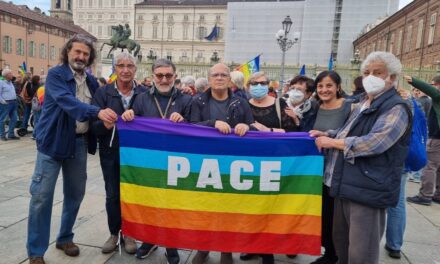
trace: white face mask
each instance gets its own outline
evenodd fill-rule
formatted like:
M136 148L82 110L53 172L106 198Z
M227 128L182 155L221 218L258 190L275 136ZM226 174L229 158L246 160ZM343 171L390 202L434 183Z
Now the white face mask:
M382 92L385 88L386 82L381 78L371 75L368 76L362 79L362 82L365 90L367 94L374 96Z
M292 89L294 90L290 90L288 93L289 96L288 99L292 105L296 105L302 102L303 101L305 96L303 92L296 89Z

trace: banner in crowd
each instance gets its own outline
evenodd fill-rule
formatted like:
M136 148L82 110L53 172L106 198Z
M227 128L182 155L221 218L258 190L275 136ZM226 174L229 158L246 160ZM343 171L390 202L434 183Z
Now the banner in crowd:
M238 252L321 255L321 203L323 158L317 150L313 139L306 133L290 133L248 132L244 137L220 134L216 129L184 123L173 123L168 120L145 118L137 118L131 122L119 121L117 125L120 142L122 233L138 240L168 247L229 252Z

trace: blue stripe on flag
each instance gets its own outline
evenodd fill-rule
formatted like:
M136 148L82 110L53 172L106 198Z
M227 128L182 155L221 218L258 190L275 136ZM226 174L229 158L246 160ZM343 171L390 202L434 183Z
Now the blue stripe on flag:
M189 160L191 172L198 173L200 170L203 159L217 159L218 161L221 174L230 174L230 165L233 161L240 160L250 161L254 167L254 173L242 173L242 175L250 175L259 176L260 170L260 161L281 161L282 167L281 176L308 176L319 176L323 174L323 156L307 156L285 157L266 157L234 156L203 155L183 153L158 151L145 149L121 147L120 150L120 164L137 167L164 170L168 170L168 156L174 156L183 157Z

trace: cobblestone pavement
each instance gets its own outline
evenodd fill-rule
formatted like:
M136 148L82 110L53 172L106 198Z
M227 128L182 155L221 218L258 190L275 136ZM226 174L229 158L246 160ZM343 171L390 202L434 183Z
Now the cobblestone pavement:
M60 225L60 217L63 197L61 188L62 176L58 179L53 208L50 245L45 257L47 264L69 263L74 264L109 263L113 264L128 263L166 263L163 247L156 251L148 259L138 260L133 256L124 253L120 255L116 252L105 255L100 252L100 247L108 237L107 224L104 202L105 198L104 186L98 157L89 155L87 191L74 228L75 236L74 241L79 244L81 251L80 256L74 258L65 256L60 250L55 249L54 240ZM27 225L28 207L30 195L28 191L36 154L35 142L28 135L20 140L14 141L0 142L0 263L28 263L25 245ZM423 206L408 204L407 209L407 226L404 244L402 251L403 255L401 260L390 259L382 249L381 255L381 263L388 264L406 263L421 264L440 264L440 205ZM289 259L281 255L276 256L277 263L288 263L305 264L313 261L313 256L300 255L294 259ZM186 250L180 250L181 263L190 263L195 252ZM407 183L407 195L416 195L419 185L414 183ZM219 253L212 253L207 263L219 263ZM234 262L252 264L261 263L257 259L245 262L238 260L238 254L234 254Z

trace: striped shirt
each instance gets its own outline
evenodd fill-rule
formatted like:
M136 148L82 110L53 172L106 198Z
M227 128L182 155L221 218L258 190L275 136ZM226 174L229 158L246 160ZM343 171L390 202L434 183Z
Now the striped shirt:
M329 155L329 160L326 166L324 176L324 181L325 185L330 186L337 159L338 159L338 155L343 154L345 161L355 165L355 157L366 157L381 154L393 146L401 137L405 133L409 121L407 112L403 105L396 105L386 112L379 116L369 133L363 136L359 136L347 137L348 134L354 122L359 118L361 113L370 107L366 103L367 100L363 100L359 104L352 112L348 120L345 124L336 134L335 139L344 139L345 147L343 151L335 149L331 149Z

